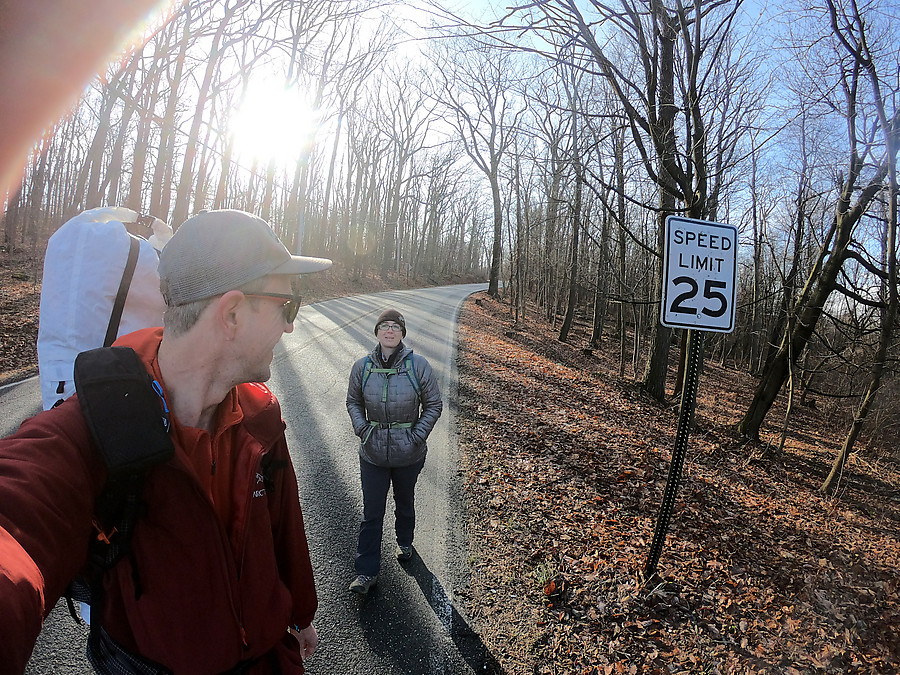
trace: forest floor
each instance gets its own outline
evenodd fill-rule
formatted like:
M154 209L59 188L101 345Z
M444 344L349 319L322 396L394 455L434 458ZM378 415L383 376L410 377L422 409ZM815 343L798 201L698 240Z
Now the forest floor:
M468 509L471 581L463 599L473 627L507 674L714 673L900 673L900 453L860 447L848 464L835 498L817 493L847 429L825 410L796 406L783 452L774 457L785 412L783 400L772 409L760 443L750 443L733 432L752 395L754 382L747 374L706 363L701 375L696 411L681 484L655 581L644 585L642 578L666 481L679 406L659 404L642 394L634 380L619 377L617 340L604 339L600 348L587 354L587 326L581 326L568 345L557 341L558 330L530 315L525 326L513 327L508 307L478 293L467 301L460 320L459 419Z
M654 584L641 583L667 474L678 414L677 406L658 404L642 394L633 379L618 377L617 343L606 337L599 349L586 353L585 326L577 326L568 345L556 341L557 330L530 314L525 326L512 327L508 307L480 293L467 301L461 317L459 371L459 427L468 510L470 583L461 593L465 612L504 673L509 675L645 673L892 673L900 672L900 457L896 448L890 453L863 446L852 457L835 498L824 498L817 493L846 429L827 408L796 407L782 455L772 458L784 412L783 400L772 411L760 445L735 436L733 429L750 400L754 383L746 374L707 363L703 369L683 478ZM0 253L0 384L36 373L36 342L41 270L33 255ZM305 301L404 287L407 280L363 277L351 282L329 272L308 278Z

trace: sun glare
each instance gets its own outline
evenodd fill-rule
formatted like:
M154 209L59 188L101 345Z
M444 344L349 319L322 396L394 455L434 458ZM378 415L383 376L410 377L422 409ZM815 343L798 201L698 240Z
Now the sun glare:
M309 153L315 135L321 120L318 114L311 107L299 90L287 88L280 84L267 81L258 83L252 82L248 87L243 102L229 119L229 129L234 136L235 152L238 157L263 163L275 160L277 164L286 165Z

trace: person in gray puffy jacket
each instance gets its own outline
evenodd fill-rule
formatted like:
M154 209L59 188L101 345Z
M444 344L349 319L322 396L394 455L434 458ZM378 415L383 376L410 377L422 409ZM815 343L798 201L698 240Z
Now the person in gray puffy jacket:
M389 486L393 485L395 511L396 557L403 563L411 558L415 522L414 495L416 481L424 465L427 449L426 440L442 412L440 391L428 360L409 349L401 340L407 336L404 316L394 309L385 309L378 318L374 328L378 343L371 353L355 362L350 373L346 403L354 432L360 439L359 453L363 503L363 514L355 563L356 576L350 586L351 591L364 595L376 584L380 566L383 525Z

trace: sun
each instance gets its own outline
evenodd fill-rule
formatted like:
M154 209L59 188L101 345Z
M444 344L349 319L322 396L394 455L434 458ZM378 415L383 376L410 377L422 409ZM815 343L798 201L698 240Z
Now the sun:
M312 108L308 100L299 89L287 87L271 80L257 80L249 84L242 102L230 117L228 122L229 132L234 136L234 147L236 156L245 160L267 163L272 160L283 167L309 154L316 133L321 123L321 115Z

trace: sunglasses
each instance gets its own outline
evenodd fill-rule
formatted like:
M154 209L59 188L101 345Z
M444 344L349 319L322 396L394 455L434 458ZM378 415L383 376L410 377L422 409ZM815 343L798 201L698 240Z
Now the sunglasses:
M298 313L301 301L300 295L291 295L275 293L243 293L247 297L253 297L274 299L285 300L281 307L284 320L288 323L293 323Z

